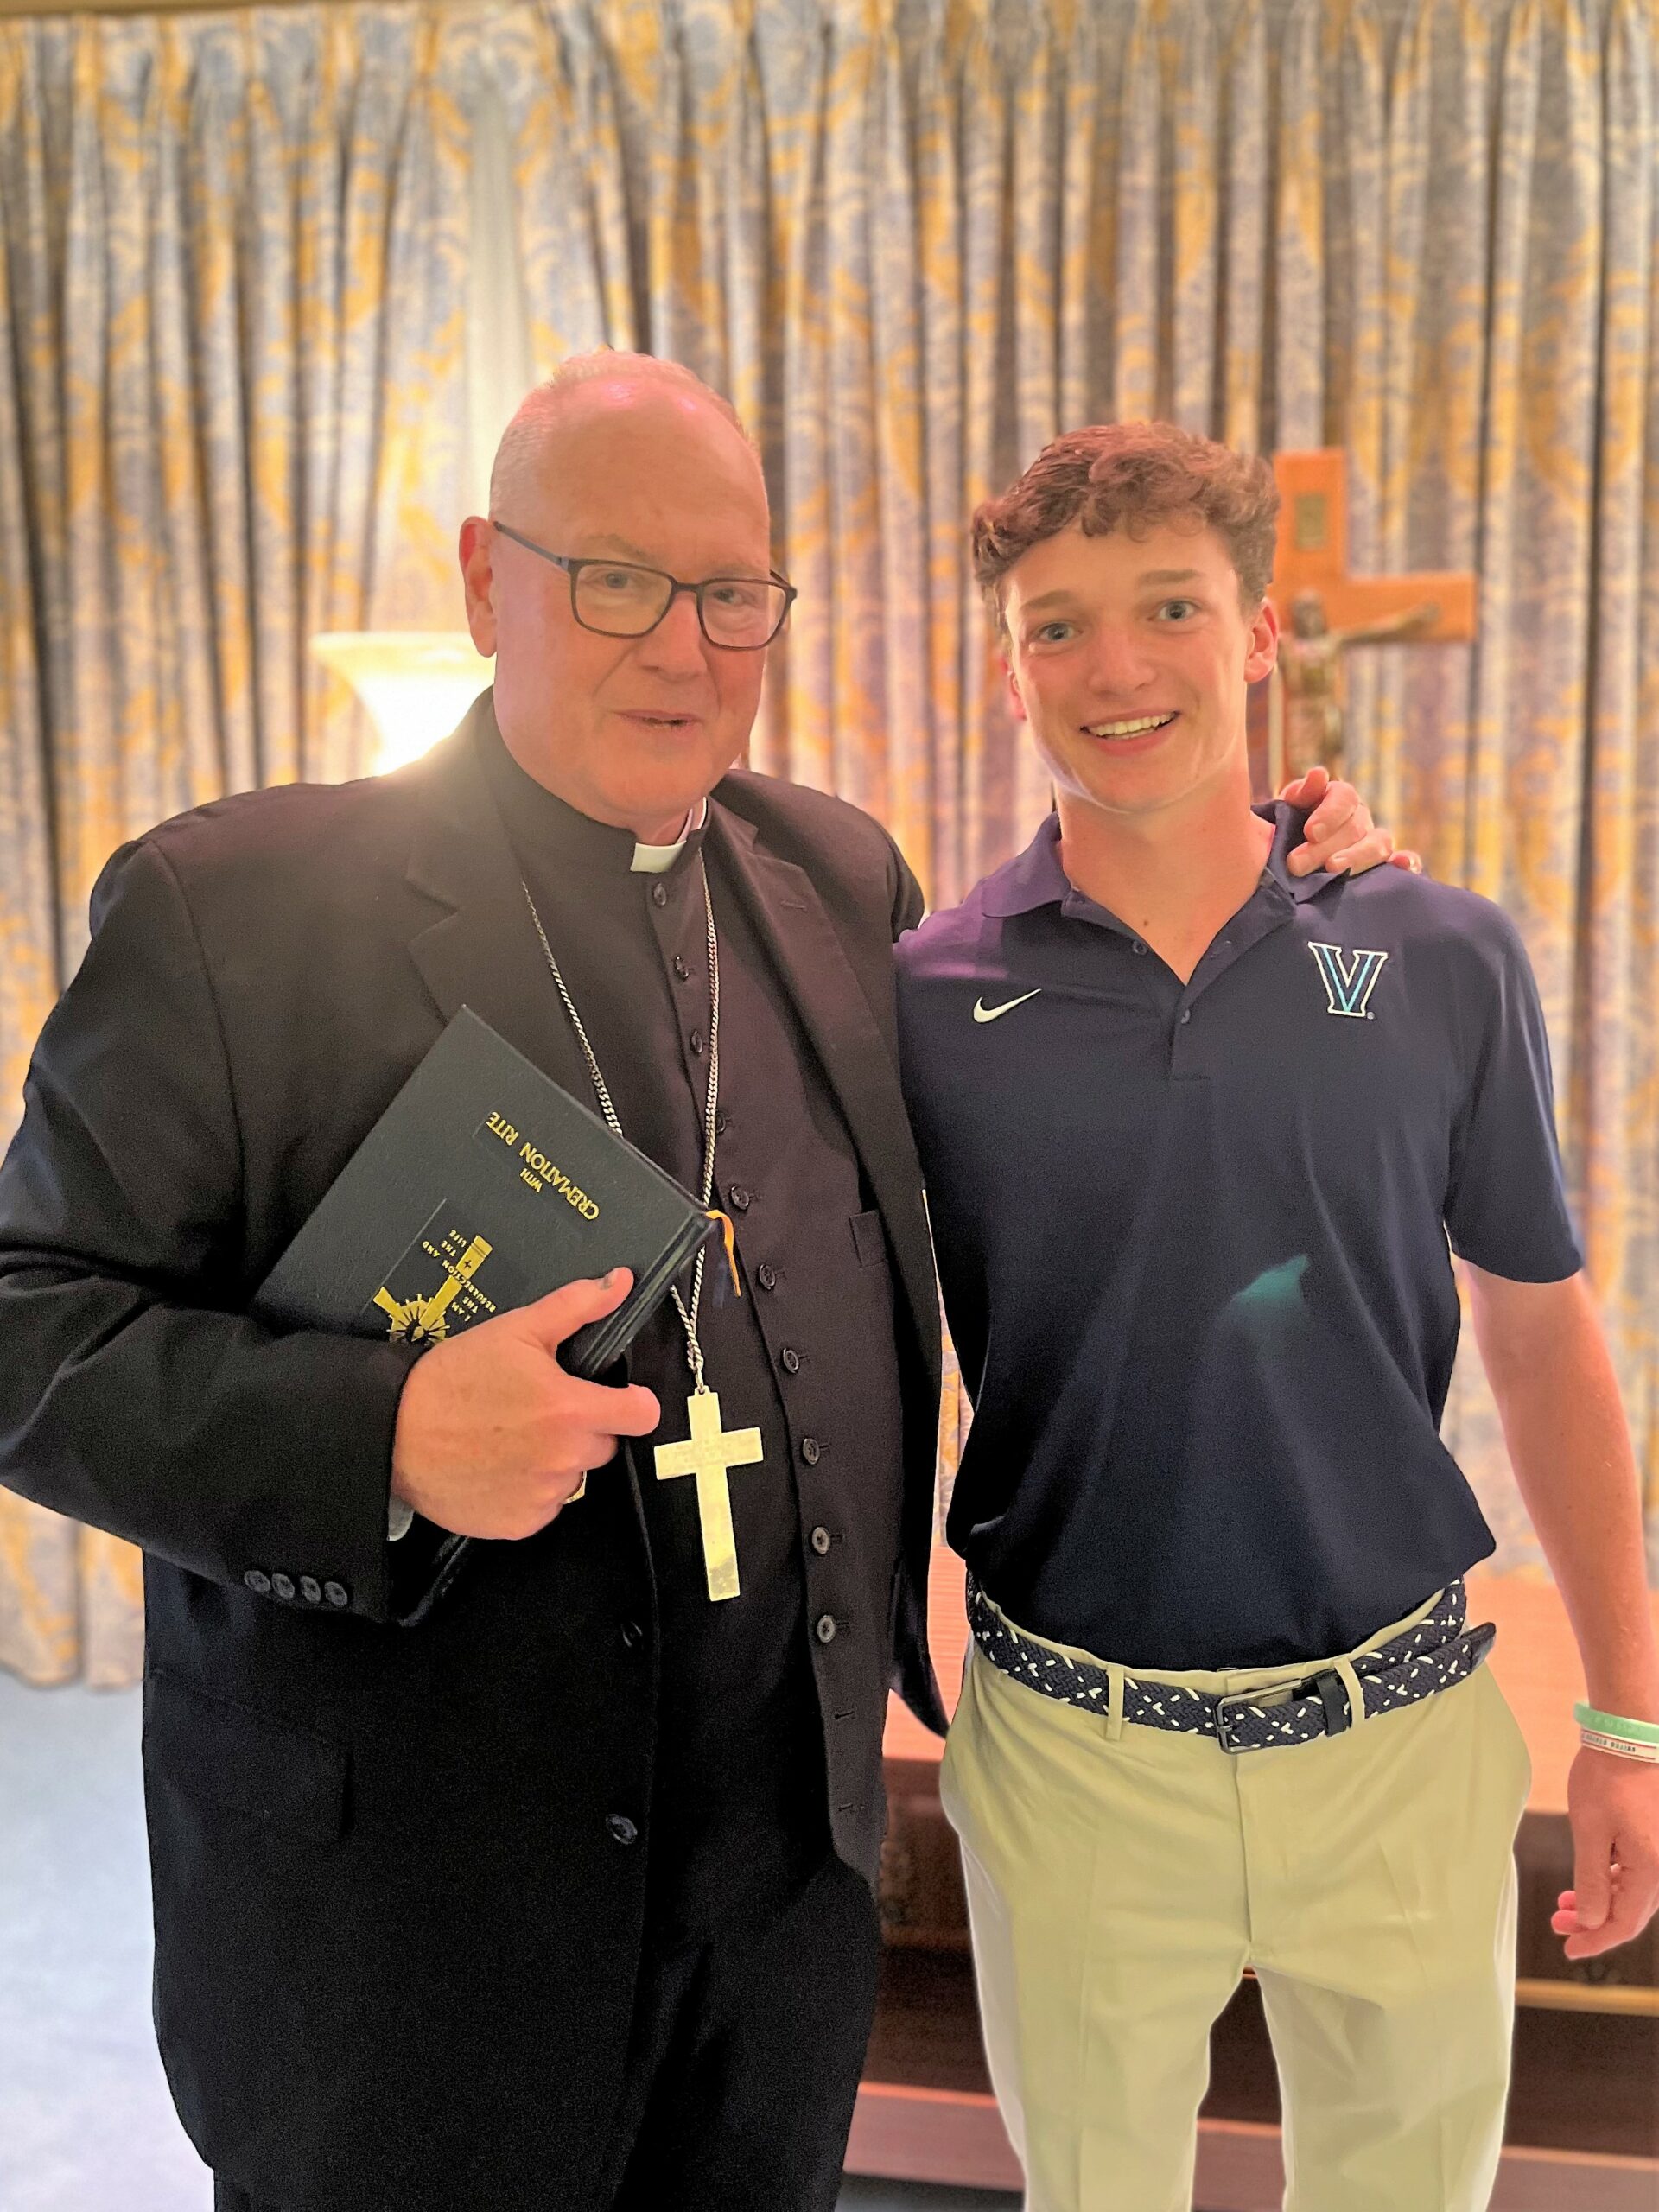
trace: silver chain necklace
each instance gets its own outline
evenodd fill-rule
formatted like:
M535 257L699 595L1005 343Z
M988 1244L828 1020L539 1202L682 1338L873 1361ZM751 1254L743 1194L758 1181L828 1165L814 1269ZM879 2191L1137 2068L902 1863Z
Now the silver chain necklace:
M706 919L710 1006L708 1079L703 1122L704 1154L700 1203L708 1211L713 1196L719 1082L720 983L718 944L707 869L699 858ZM559 966L527 883L520 883L544 957L583 1054L605 1121L614 1135L625 1135L585 1027ZM676 1285L669 1290L687 1337L687 1362L693 1376L696 1394L706 1395L703 1355L696 1332L706 1260L706 1245L697 1251L689 1307Z

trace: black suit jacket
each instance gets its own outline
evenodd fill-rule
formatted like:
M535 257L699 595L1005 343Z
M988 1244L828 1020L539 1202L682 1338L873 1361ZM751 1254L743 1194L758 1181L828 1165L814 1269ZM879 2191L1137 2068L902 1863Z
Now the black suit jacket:
M654 1748L654 1638L629 1649L618 1631L653 1605L635 1478L592 1483L582 1508L524 1543L474 1544L454 1586L418 1627L398 1627L409 1555L385 1541L390 1448L408 1354L391 1345L304 1332L276 1337L246 1317L251 1293L402 1082L463 1000L577 1096L586 1078L560 1021L467 726L410 770L356 785L291 787L228 799L163 825L114 857L94 893L92 948L38 1043L22 1127L0 1173L0 1480L51 1507L133 1540L147 1552L146 1784L156 1902L157 2034L180 2114L206 2160L287 2212L575 2212L585 2204L621 2079L641 1936L645 1855L619 1843L610 1815L648 1806ZM906 1423L900 1557L887 1537L857 1560L862 1619L893 1623L893 1646L873 1636L833 1757L861 1777L869 1815L838 1847L873 1878L880 1840L881 1707L893 1662L916 1710L942 1726L923 1635L938 1382L936 1287L919 1174L897 1077L889 947L920 912L919 891L884 830L823 795L738 772L715 794L709 836L774 958L853 1134L893 1253Z

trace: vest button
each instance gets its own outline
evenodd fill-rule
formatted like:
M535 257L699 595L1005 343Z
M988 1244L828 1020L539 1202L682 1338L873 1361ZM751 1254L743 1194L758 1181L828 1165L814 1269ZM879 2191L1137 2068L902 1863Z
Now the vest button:
M271 1588L274 1594L283 1600L290 1600L296 1596L296 1586L292 1579L284 1573L277 1573L271 1577Z
M690 976L690 969L683 956L677 954L673 957L672 966L675 976L681 982L688 981Z
M828 1554L831 1548L832 1539L830 1532L822 1525L812 1528L810 1539L813 1551L821 1556Z
M821 1447L817 1439L810 1435L803 1439L800 1448L803 1459L808 1465L816 1465L821 1458Z
M625 1815L612 1813L607 1816L606 1826L608 1833L615 1842L625 1847L631 1847L638 1839L639 1831L636 1823Z
M660 909L668 904L668 893L664 885L658 881L652 884L651 893L652 903Z
M621 1624L620 1632L621 1643L625 1649L631 1651L639 1648L644 1639L644 1630L639 1623L628 1619Z
M819 1617L815 1624L815 1634L820 1643L826 1645L833 1641L837 1632L837 1625L833 1617L826 1613Z
M270 1594L272 1586L270 1577L262 1571L256 1568L246 1571L243 1578L245 1586L256 1593L263 1596Z
M690 1033L689 1041L691 1052L695 1057L701 1057L704 1048L704 1038L700 1029L694 1028Z
M762 1262L757 1270L757 1280L761 1288L769 1292L775 1290L778 1279L776 1272L771 1263Z
M729 1203L734 1211L739 1212L747 1211L752 1201L752 1194L745 1186L733 1185L728 1192Z
M307 1603L316 1604L321 1601L322 1596L321 1586L315 1578L307 1575L301 1578L299 1586L302 1597Z
M780 1362L785 1371L792 1375L798 1372L801 1365L801 1355L792 1347L785 1345L780 1355Z
M323 1585L324 1598L328 1604L337 1608L345 1608L349 1603L349 1592L344 1585L336 1580L329 1580Z
M1191 1007L1182 1008L1179 1016L1180 1025L1185 1026L1190 1022L1192 1016Z

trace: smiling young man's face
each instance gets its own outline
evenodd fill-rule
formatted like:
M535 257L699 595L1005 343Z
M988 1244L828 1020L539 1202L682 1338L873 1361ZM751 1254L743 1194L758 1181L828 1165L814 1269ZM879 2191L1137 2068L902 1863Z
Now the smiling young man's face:
M1007 571L1002 587L1010 683L1016 713L1026 721L1059 792L1109 814L1144 817L1210 792L1240 772L1244 759L1247 687L1271 671L1278 629L1271 606L1243 608L1238 577L1224 540L1208 526L1164 525L1136 537L1120 531L1090 537L1076 524L1029 548Z

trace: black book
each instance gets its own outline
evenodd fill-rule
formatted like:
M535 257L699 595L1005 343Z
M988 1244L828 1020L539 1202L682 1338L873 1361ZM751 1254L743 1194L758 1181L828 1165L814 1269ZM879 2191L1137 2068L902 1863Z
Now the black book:
M469 1008L461 1007L398 1091L260 1287L251 1305L255 1317L285 1328L315 1327L424 1347L574 1281L627 1265L634 1287L617 1312L578 1331L562 1346L562 1364L590 1379L617 1360L717 1222L669 1175L535 1066ZM466 1539L448 1537L430 1561L439 1577L406 1621L424 1616L465 1548Z

